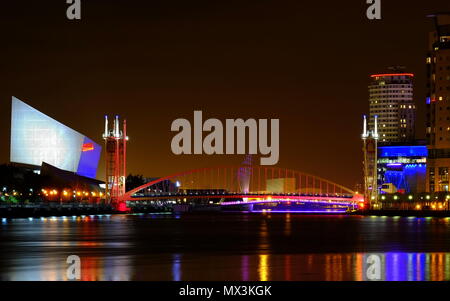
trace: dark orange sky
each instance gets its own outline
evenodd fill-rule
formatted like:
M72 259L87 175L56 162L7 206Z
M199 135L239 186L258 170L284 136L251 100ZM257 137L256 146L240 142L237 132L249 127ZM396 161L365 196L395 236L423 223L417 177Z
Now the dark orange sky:
M54 118L101 143L104 114L118 114L127 118L129 136L128 161L129 172L153 176L161 176L190 168L234 164L243 160L243 156L174 156L170 148L170 123L181 116L193 120L193 110L202 110L205 118L280 118L280 159L278 166L300 170L321 176L353 188L361 179L361 115L368 110L368 90L369 74L384 71L389 65L404 65L415 74L415 98L418 105L418 138L423 138L425 67L427 34L432 28L432 22L425 17L428 13L450 10L449 0L411 1L382 1L382 21L368 21L365 15L366 5L364 0L338 1L232 1L174 1L118 1L82 0L82 21L68 21L65 15L66 5L64 0L41 1L2 1L0 5L0 31L2 41L0 51L0 163L9 161L10 102L13 95ZM104 174L102 160L98 175L101 179Z

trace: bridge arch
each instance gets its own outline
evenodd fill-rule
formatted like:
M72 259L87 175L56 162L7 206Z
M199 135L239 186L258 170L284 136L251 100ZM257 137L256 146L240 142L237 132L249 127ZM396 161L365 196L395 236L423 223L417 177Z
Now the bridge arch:
M354 191L344 186L317 176L307 173L290 169L278 167L260 166L240 165L238 166L227 166L207 167L189 170L162 177L130 190L123 195L119 200L124 201L133 200L133 196L139 192L144 191L141 195L148 193L169 193L176 190L193 191L205 190L212 191L226 191L230 193L242 194L263 193L271 194L284 193L316 195L344 195L351 196L356 195Z

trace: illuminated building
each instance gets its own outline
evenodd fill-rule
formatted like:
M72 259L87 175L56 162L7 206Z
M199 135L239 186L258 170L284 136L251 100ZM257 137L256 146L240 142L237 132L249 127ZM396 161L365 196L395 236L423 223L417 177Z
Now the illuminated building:
M57 168L75 173L79 175L95 179L101 152L101 147L92 140L70 128L53 119L16 98L12 96L10 162L26 165L38 171L43 163L49 164Z
M427 126L426 131L429 153L429 157L427 169L427 191L431 192L448 191L449 187L450 149L450 14L437 14L432 16L435 23L435 31L430 34L428 55L426 60L428 81L426 102L427 106Z
M371 75L372 81L369 86L369 104L370 108L369 127L373 128L374 124L374 116L378 115L378 125L379 143L382 144L394 142L410 142L414 140L415 134L415 105L413 99L413 74L409 73L400 72L400 67L390 68L395 72L383 74L375 74Z
M41 190L42 199L50 201L61 201L65 202L74 201L85 201L96 202L103 198L104 194L104 189L101 188L102 181L91 178L85 177L69 171L62 170L43 162L41 169L42 185L45 188Z
M382 146L378 147L378 157L377 161L378 171L378 181L381 193L420 193L425 191L426 169L428 151L426 145L399 145L397 146L391 145L389 146Z

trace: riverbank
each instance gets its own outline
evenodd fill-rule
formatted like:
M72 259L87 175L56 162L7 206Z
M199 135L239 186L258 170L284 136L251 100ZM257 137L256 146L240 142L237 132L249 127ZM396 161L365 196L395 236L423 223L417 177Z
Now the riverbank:
M8 204L6 205L0 205L0 217L5 218L15 218L38 217L60 216L83 215L108 214L118 213L112 206L103 204L69 204L65 205L55 204Z
M112 206L108 204L97 204L75 203L68 204L50 203L39 203L35 204L4 204L0 205L0 218L25 218L32 217L71 216L88 215L111 214L138 213L149 213L172 212L171 208L165 207L144 206L129 208L129 210L124 212L118 211Z
M376 216L390 216L413 217L450 217L450 211L423 210L365 210L361 211L357 211L349 213L351 215Z

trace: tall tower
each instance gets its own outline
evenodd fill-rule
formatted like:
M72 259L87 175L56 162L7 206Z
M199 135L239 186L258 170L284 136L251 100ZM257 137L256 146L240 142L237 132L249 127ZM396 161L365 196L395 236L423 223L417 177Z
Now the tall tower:
M404 67L399 66L395 67L390 67L390 72L383 74L375 74L371 75L371 82L369 86L369 103L370 109L369 126L374 127L374 116L377 115L379 124L378 132L380 144L397 143L410 143L414 141L415 135L415 106L413 98L413 84L412 82L413 74L403 72Z
M249 155L246 155L244 160L242 163L243 167L239 168L237 175L240 191L247 193L249 192L250 188L250 181L252 170L252 162L253 162L251 154L247 154Z
M441 13L428 16L433 18L435 25L435 31L430 33L428 55L426 60L427 66L427 75L428 79L426 104L427 108L427 125L426 132L428 148L427 177L427 191L432 192L445 191L449 191L450 146L450 13Z
M377 127L378 129L378 117L376 114L374 117L374 123L373 130L367 130L367 118L365 114L363 117L363 131L362 135L364 160L363 164L364 168L364 195L365 201L370 203L370 206L372 209L378 200L378 185L377 180L378 176L377 171L377 142L379 137Z
M105 114L105 130L102 138L105 140L106 160L106 199L108 203L116 203L121 196L125 193L126 167L126 144L128 140L128 136L126 134L126 120L123 121L123 130L120 130L120 125L119 116L116 115L114 120L112 129L109 129L108 122L108 116Z

